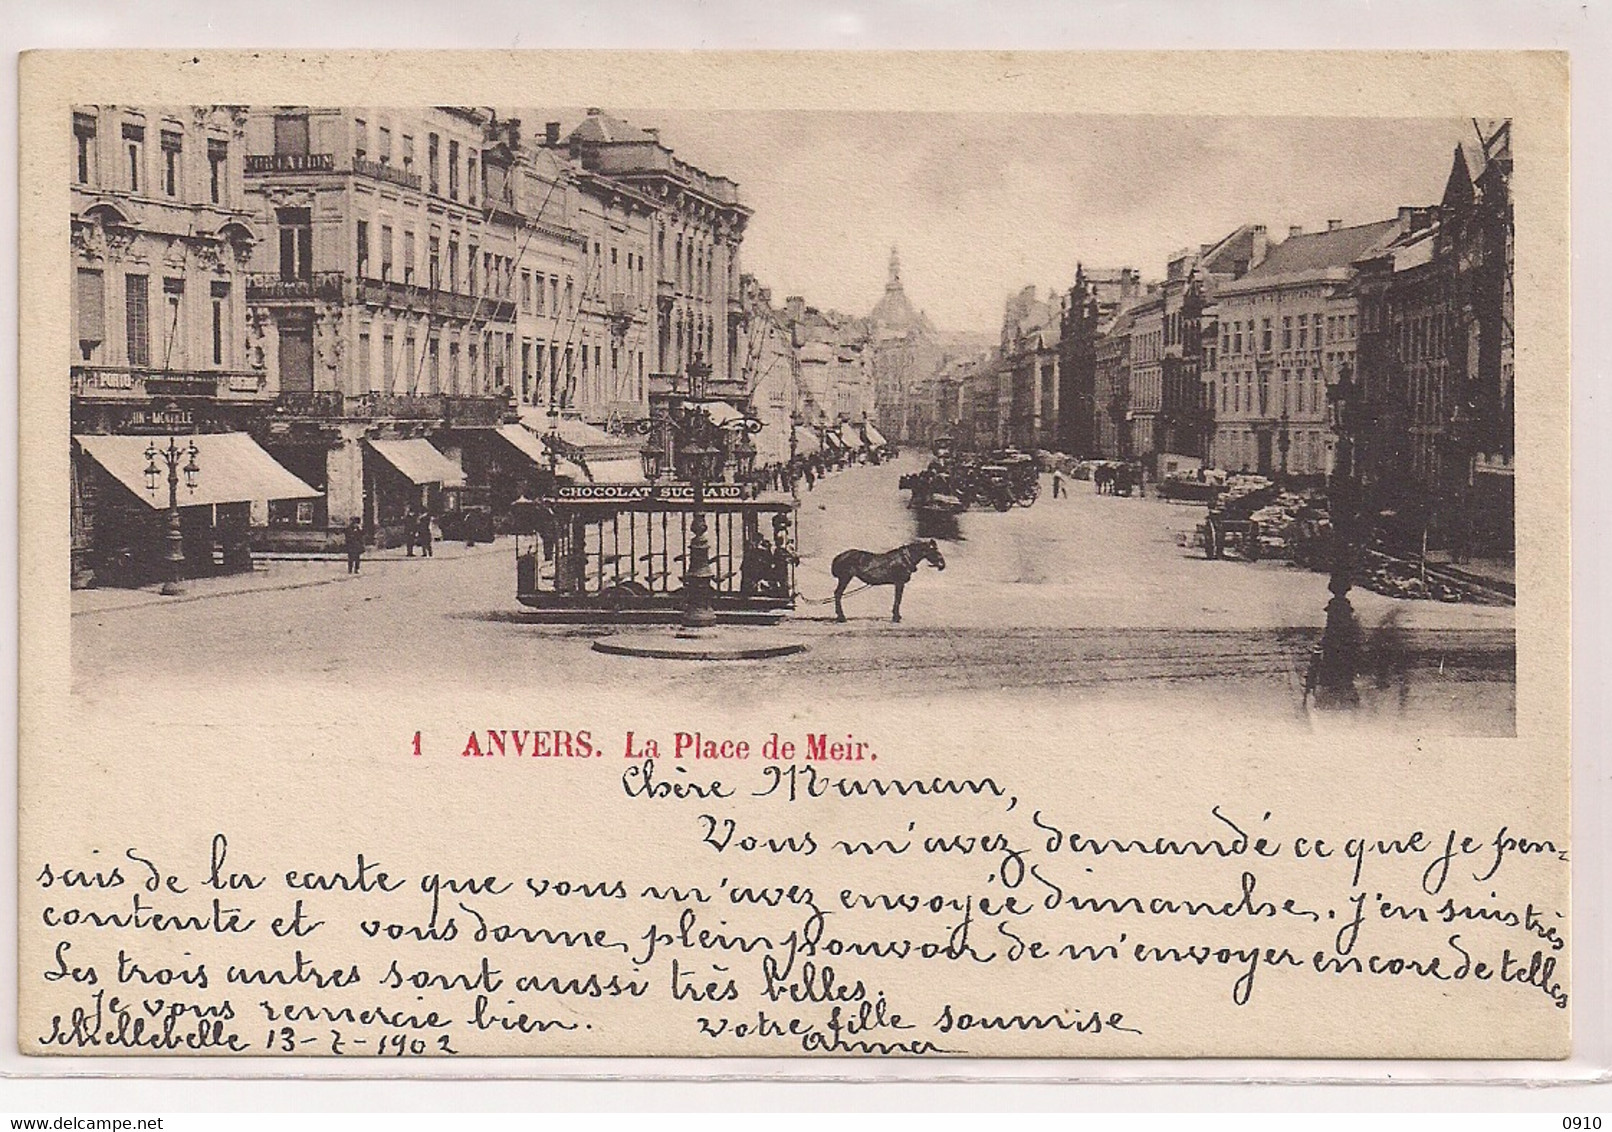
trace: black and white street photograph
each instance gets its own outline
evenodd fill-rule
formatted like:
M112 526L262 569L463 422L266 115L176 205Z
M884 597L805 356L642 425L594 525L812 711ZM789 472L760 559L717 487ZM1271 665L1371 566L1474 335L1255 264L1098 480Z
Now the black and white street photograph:
M1516 734L1512 123L1504 118L1232 117L674 109L633 106L90 105L59 124L71 157L71 642L73 694L105 705L170 685L194 691L290 680L394 692L446 684L662 694L698 703L783 695L819 702L1008 693L1031 706L1195 698L1234 726L1353 717L1411 734L1509 736Z

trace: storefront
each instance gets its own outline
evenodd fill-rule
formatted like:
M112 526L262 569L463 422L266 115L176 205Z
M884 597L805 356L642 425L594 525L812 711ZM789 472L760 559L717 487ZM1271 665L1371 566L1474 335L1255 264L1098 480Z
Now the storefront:
M403 545L407 539L409 526L416 516L426 512L440 519L444 512L444 490L463 488L465 478L460 466L449 459L425 438L392 439L368 439L364 441L365 523L377 548Z
M169 505L168 469L160 454L171 438L162 435L74 435L73 439L74 505L87 533L81 570L75 571L75 584L139 585L165 578ZM271 504L316 500L319 492L282 467L245 432L180 435L171 439L185 451L195 444L194 477L181 477L176 493L183 537L184 577L250 570L252 533L267 524Z

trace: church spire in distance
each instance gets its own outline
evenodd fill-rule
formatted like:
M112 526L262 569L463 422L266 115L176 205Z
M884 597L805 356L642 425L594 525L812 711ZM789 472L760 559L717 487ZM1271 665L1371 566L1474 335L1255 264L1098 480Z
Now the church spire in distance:
M904 332L915 329L928 329L927 321L921 313L915 309L905 293L901 277L901 268L898 248L892 246L888 263L888 276L884 293L875 306L870 317L876 323L888 329Z

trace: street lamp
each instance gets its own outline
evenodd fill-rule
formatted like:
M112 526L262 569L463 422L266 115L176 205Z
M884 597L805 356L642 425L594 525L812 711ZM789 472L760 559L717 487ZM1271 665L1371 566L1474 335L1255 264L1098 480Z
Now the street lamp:
M705 410L686 405L678 423L679 453L686 466L693 491L693 515L687 552L687 572L684 577L685 605L681 623L685 629L703 629L715 625L717 620L713 605L715 577L704 504L704 489L707 478L720 478L724 454L722 448L711 443L713 424ZM702 390L712 368L698 356L688 367L690 391Z
M162 595L175 596L183 593L182 579L184 559L182 530L177 487L182 472L189 492L194 493L199 469L197 462L199 450L193 438L184 448L171 435L167 446L160 450L153 440L145 452L148 462L145 473L148 492L154 495L161 473L158 463L159 457L166 466L169 493L165 557L168 567L168 576L160 590ZM181 468L181 459L186 461Z
M1361 641L1359 626L1348 598L1354 572L1360 508L1360 486L1355 471L1355 440L1358 392L1347 364L1341 368L1339 381L1328 390L1333 430L1338 438L1334 465L1328 486L1328 507L1332 531L1332 560L1328 588L1332 595L1326 607L1326 620L1312 678L1316 708L1330 710L1358 708L1360 700L1354 681L1359 668Z
M798 410L793 410L790 415L789 449L790 453L788 469L788 476L792 498L798 503L799 499L798 480L798 430L805 422Z

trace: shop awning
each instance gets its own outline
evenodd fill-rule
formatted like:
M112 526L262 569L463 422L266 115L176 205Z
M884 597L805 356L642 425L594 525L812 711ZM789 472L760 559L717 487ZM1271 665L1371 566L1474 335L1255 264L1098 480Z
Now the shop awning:
M846 449L850 447L844 440L838 427L824 429L822 434L824 443L826 447L838 449Z
M521 423L528 431L540 437L555 431L564 443L582 449L591 466L595 457L629 459L637 461L641 443L633 437L614 435L574 417L550 418L546 410L540 406L521 405L518 410Z
M723 429L734 423L748 419L747 415L725 401L710 400L691 403L690 408L703 411L715 426Z
M246 433L219 433L173 437L185 449L194 441L197 451L196 490L186 488L181 478L179 498L180 506L193 506L294 499L316 499L322 494L280 465ZM167 467L160 457L157 462L160 472L154 490L147 490L148 449L154 442L159 449L165 448L170 438L136 435L74 435L73 440L91 458L146 505L159 511L168 507Z
M446 457L427 440L420 437L402 440L366 440L367 445L379 456L416 485L438 484L449 487L464 485L464 476L460 467Z
M875 447L882 447L887 445L887 440L876 428L873 424L864 422L862 428L866 439L868 443Z
M796 426L793 431L796 453L805 456L812 455L822 451L822 443L819 435L814 429Z
M540 438L521 425L508 424L497 427L497 434L518 450L535 464L546 469L550 467L550 459L548 451ZM581 480L586 478L581 468L561 455L555 459L554 468L557 474L568 476Z

